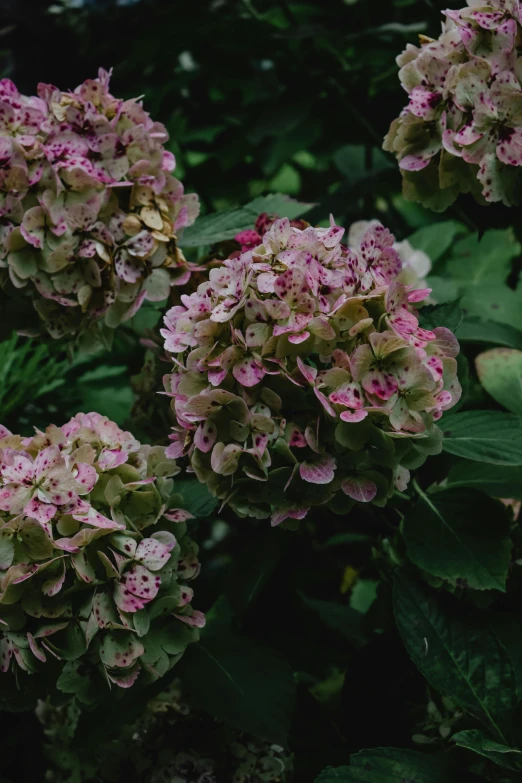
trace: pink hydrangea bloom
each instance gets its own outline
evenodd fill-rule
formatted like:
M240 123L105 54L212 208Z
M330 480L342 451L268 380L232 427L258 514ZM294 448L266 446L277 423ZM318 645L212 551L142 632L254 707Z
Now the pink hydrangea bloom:
M454 11L448 9L442 33L438 40L422 39L420 47L409 46L397 59L401 82L409 97L409 103L391 126L383 147L396 154L404 177L405 196L438 210L446 208L462 192L472 192L479 201L501 201L507 205L517 203L522 161L522 100L521 71L516 42L522 31L519 4L514 0L493 0L480 4L474 0L468 0L468 7Z
M328 228L293 227L287 219L276 220L264 234L262 243L240 255L236 254L209 274L209 280L165 315L162 335L174 361L173 372L164 378L165 393L170 396L177 423L167 452L172 456L188 455L198 478L240 515L272 516L272 523L303 518L311 506L328 503L337 508L343 495L345 504L371 501L383 504L393 491L396 476L403 478L410 461L408 453L415 439L416 461L424 446L428 454L441 447L435 421L460 398L460 388L456 377L458 344L420 327L414 303L423 300L430 291L413 289L397 281L402 266L391 233L380 224L371 224L350 249L342 244L344 230L332 221ZM385 467L380 449L388 454Z
M198 636L194 628L204 625L204 615L191 609L192 590L184 583L198 574L197 548L186 534L186 521L191 515L182 509L167 509L173 479L179 469L161 447L142 446L131 434L97 413L79 414L61 428L53 425L27 439L0 428L0 606L0 671L7 672L15 665L31 674L51 657L71 661L69 646L74 644L75 660L79 655L87 683L89 675L102 670L109 682L128 688L144 670L148 677L156 678L178 659L183 647ZM147 644L149 630L157 634L166 622L180 649L172 659L164 649ZM154 612L154 601L167 597L162 612Z
M109 328L133 316L144 300L159 301L168 297L170 286L184 284L192 273L177 244L177 233L192 223L200 210L196 195L184 193L183 186L173 175L175 157L163 147L169 137L163 125L152 120L138 99L122 101L109 93L110 74L101 69L97 79L88 80L71 92L63 92L51 85L39 84L37 97L22 96L8 78L0 81L0 281L31 297L47 332L54 337L81 334L103 319Z

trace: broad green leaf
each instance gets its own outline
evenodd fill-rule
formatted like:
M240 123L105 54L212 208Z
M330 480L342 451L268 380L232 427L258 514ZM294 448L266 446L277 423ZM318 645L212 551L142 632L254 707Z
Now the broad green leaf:
M522 647L520 643L522 636L522 624L517 614L509 611L502 611L498 606L494 605L482 615L485 622L498 639L509 655L515 675L518 699L520 702L520 694L522 694Z
M10 567L13 561L15 550L15 548L12 535L4 534L0 534L0 570L5 571Z
M475 362L478 376L481 383L488 393L499 403L514 413L522 416L522 351L506 348L495 348L480 354L476 358Z
M257 198L243 207L203 216L197 219L194 225L186 228L180 240L180 244L185 247L194 247L212 245L218 242L231 239L240 231L253 228L258 215L264 212L293 219L306 213L314 205L300 202L278 193Z
M443 449L447 452L471 460L499 465L522 465L522 419L514 414L497 411L467 411L449 416L442 420L443 440Z
M331 601L309 598L301 592L298 592L305 605L309 609L330 629L337 632L357 647L362 647L369 638L364 628L364 615L360 612L348 605L335 601Z
M443 603L441 596L425 588L401 573L397 575L394 584L394 610L399 632L410 656L430 685L495 732L498 738L505 741L501 726L507 714L516 705L516 685L512 664L506 651L488 627L470 615L470 610Z
M117 386L100 382L92 383L83 383L81 378L78 379L78 388L81 394L80 410L96 411L122 427L129 418L134 400L134 394L128 383L127 376L120 376L121 380Z
M447 479L447 486L452 487L468 487L478 489L494 497L501 498L515 498L522 499L522 467L514 467L472 462L464 460L454 465L450 470Z
M179 479L176 477L174 481L174 492L181 495L183 499L183 507L196 517L201 518L208 517L217 507L219 501L211 495L206 486L200 483L194 478L187 478Z
M425 281L426 286L432 289L432 298L439 303L444 303L453 301L459 297L460 293L460 287L456 282L445 276L429 275Z
M230 568L225 591L234 614L238 616L244 613L255 600L267 582L280 559L283 555L293 536L291 532L279 528L275 530L269 528L257 534L246 549Z
M340 533L332 536L324 543L323 548L337 547L338 546L353 544L370 544L372 540L371 536L363 533L353 532L347 532L345 533Z
M110 378L126 375L128 374L128 367L125 365L116 365L102 364L82 374L78 380L81 384L101 381L105 381Z
M467 314L520 329L522 329L522 313L520 293L512 290L505 285L496 283L493 279L490 283L484 282L480 285L472 287L467 282L463 288L462 305Z
M366 147L363 145L346 145L336 151L333 157L336 166L349 182L353 184L368 177L384 170L392 168L392 165L388 157L380 150L376 148L371 148L371 166L366 166Z
M269 181L269 188L276 193L286 196L289 195L296 195L300 192L302 183L299 171L292 165L285 163L279 170L275 176Z
M28 555L35 561L47 560L52 557L55 551L49 537L41 525L35 519L27 518L20 522L18 536L23 542Z
M343 767L335 768L329 767L321 773L318 778L315 779L315 783L353 783L357 783L357 779L353 775L349 767Z
M268 177L273 176L295 154L305 150L309 150L321 136L323 127L319 117L312 118L308 118L289 133L275 137L271 140L263 157L263 161L262 166L264 174Z
M443 256L450 247L458 234L466 233L467 229L463 224L451 220L436 223L422 228L418 230L407 238L410 243L415 249L424 251L433 263Z
M65 693L76 693L82 688L85 683L85 676L80 675L80 665L75 661L69 661L65 664L56 684L58 689Z
M267 137L274 136L279 136L290 132L305 120L313 105L313 101L308 98L292 102L280 103L270 102L266 104L267 108L263 112L253 127L248 134L248 138L251 143L257 144Z
M370 608L377 596L378 581L371 579L357 579L351 591L350 598L350 607L359 612L365 614Z
M457 769L448 757L423 754L414 750L390 748L376 748L361 751L350 757L350 765L337 768L328 768L316 779L315 783L464 783L467 776Z
M511 262L520 252L520 246L515 238L513 230L489 229L479 238L475 232L457 242L452 249L451 256L447 263L447 270L452 278L464 281L467 288L504 282L509 274L511 267Z
M462 320L462 312L459 300L455 301L433 306L431 305L423 307L419 310L419 319L421 327L429 330L443 326L449 329L453 332L456 332Z
M464 730L452 736L452 741L459 746L473 751L478 754L487 758L496 764L506 769L517 771L522 769L522 750L512 748L489 739L479 730Z
M504 591L510 563L511 542L509 520L505 509L496 501L479 491L455 488L427 494L421 492L417 501L407 514L403 523L403 533L409 558L420 568L434 576L446 580L451 584L480 590L493 589Z
M285 745L293 714L295 697L295 687L292 671L280 654L249 639L227 631L202 638L200 643L190 646L178 667L183 682L193 704L228 724L244 731L278 744Z
M459 328L459 332L458 336L460 343L464 342L499 345L522 350L522 331L507 324L496 323L493 321L488 321L475 317L465 317Z

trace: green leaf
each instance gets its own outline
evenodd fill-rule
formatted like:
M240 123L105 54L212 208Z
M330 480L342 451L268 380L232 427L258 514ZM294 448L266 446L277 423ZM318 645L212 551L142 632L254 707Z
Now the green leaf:
M491 321L485 321L479 318L473 317L465 317L459 328L459 342L466 342L484 344L495 344L517 349L522 350L522 331L515 328L507 324L502 324Z
M500 323L518 329L522 329L522 309L520 305L520 292L515 292L503 284L495 284L494 280L490 283L484 283L480 286L470 287L467 282L463 290L462 305L467 314Z
M451 256L447 263L447 268L451 277L465 281L466 288L486 285L490 287L492 283L503 283L509 274L512 260L520 253L520 245L516 240L512 229L503 230L497 229L486 230L481 238L475 233L460 240L453 246Z
M114 372L110 374L113 379L112 383L103 382L109 376L103 375L96 377L97 373L86 372L88 380L81 376L77 379L77 387L81 395L81 400L78 406L80 410L94 410L106 416L120 426L123 426L130 416L134 398L134 394L128 383L126 367L124 373L116 372L117 368L113 368Z
M212 514L218 505L219 501L211 495L206 486L198 482L196 478L186 479L179 479L176 477L174 483L174 490L176 494L180 494L183 499L183 507L197 518L205 518Z
M431 305L423 307L419 310L419 320L421 327L430 330L442 326L447 328L454 332L456 332L461 322L463 315L459 300L438 305Z
M316 779L315 783L464 783L465 778L449 758L423 754L413 750L389 748L376 748L361 751L350 758L350 767L328 768Z
M466 227L462 224L455 221L443 221L422 228L406 238L414 248L425 252L434 264L450 247L459 233L461 234L467 231Z
M493 729L500 739L505 741L501 726L506 714L516 705L516 684L512 665L509 656L494 634L484 624L470 616L469 608L458 611L455 606L443 607L439 596L400 573L394 581L394 610L398 629L406 648L414 663L432 687L450 699L485 725Z
M56 684L58 689L65 693L76 693L81 690L81 689L85 683L85 677L79 673L80 665L75 661L69 661L65 664Z
M378 581L370 579L358 579L351 590L350 601L350 607L359 612L365 614L370 608L377 596L377 591L379 583Z
M446 276L430 275L425 280L426 287L432 288L432 296L434 300L441 303L451 302L460 296L460 287L457 282L450 279Z
M522 467L513 467L472 462L464 460L457 463L450 469L447 479L448 487L468 487L478 489L496 498L522 498Z
M514 413L522 416L522 351L506 348L495 348L478 355L475 360L477 372L480 382L489 394L499 403Z
M120 377L128 374L128 367L124 365L115 365L101 364L91 370L84 373L78 379L81 384L101 381L103 382L109 378Z
M181 245L185 247L196 247L210 245L226 240L233 239L236 234L241 231L254 228L255 221L259 214L265 212L292 219L299 217L311 209L313 204L299 202L282 194L273 194L257 198L243 207L223 211L198 218L194 225L185 229L180 241Z
M335 768L329 767L321 773L318 778L315 779L315 783L353 783L357 783L357 779L353 777L352 773L348 767L343 767Z
M377 173L393 167L388 157L380 150L376 148L371 148L371 165L367 167L366 162L366 147L363 145L346 145L336 151L333 157L335 165L344 176L351 184L355 184L360 181Z
M292 671L280 654L247 638L226 631L221 634L216 633L208 637L204 635L200 642L190 646L178 667L184 685L194 706L203 709L216 718L243 731L284 746L292 720L295 697L295 687Z
M522 769L522 750L515 749L491 740L486 737L480 730L466 730L458 733L452 736L452 740L460 747L466 748L473 751L478 754L487 758L496 764L506 769L517 771Z
M64 354L55 348L44 344L39 344L32 340L13 334L11 338L0 343L0 366L2 370L0 376L0 407L3 423L6 423L7 417L11 412L28 404L33 405L36 400L52 391L65 383L65 376L70 367L69 362L64 358Z
M434 576L448 581L451 585L464 586L479 590L494 589L504 591L510 563L511 544L509 520L506 511L500 504L481 492L455 488L432 493L428 495L419 490L420 497L405 517L403 524L403 533L409 558L420 568Z
M298 592L305 605L309 609L330 629L338 633L357 647L362 647L368 640L368 636L364 629L364 615L360 612L348 605L339 602L316 599L311 599L300 591Z
M471 460L499 465L522 465L522 419L514 414L497 411L467 411L449 416L442 420L443 440L443 449L447 452Z
M0 536L0 570L5 571L11 566L14 556L15 548L12 536L6 533L2 533Z
M488 610L483 613L484 620L490 629L498 639L507 652L511 661L515 676L518 702L522 693L522 648L520 641L522 634L522 623L519 618L518 614L508 610L503 610L497 605L493 604Z
M41 525L36 520L29 518L25 518L20 525L18 535L23 542L28 555L35 561L48 559L52 557L55 551L51 541Z
M242 554L234 563L230 569L225 591L234 614L238 616L244 613L260 593L283 555L293 536L292 532L280 528L276 530L266 529L256 537Z
M261 115L253 128L248 132L248 138L251 143L257 144L267 137L274 136L278 137L289 132L295 128L305 120L313 105L313 101L308 99L292 102L280 103L276 104L272 102L268 103L266 108Z

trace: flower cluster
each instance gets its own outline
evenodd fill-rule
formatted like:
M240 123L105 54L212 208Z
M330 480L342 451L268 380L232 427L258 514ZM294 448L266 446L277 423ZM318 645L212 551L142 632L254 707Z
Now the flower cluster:
M71 92L62 92L52 85L39 84L37 97L23 97L9 79L0 80L0 281L30 295L39 316L51 337L82 334L102 319L111 328L134 315L145 299L159 301L168 297L171 284L183 285L190 276L190 269L177 244L177 232L192 223L200 210L195 194L184 195L182 184L172 176L176 159L163 146L169 137L163 125L153 121L137 99L122 101L109 93L110 74L101 69L96 80L88 80Z
M403 174L405 196L442 212L462 192L471 192L481 202L501 201L507 205L518 203L522 160L522 70L516 47L522 30L518 0L468 0L468 7L457 11L447 10L442 33L436 41L422 36L419 47L409 45L397 59L401 83L409 95L409 103L392 124L383 148L396 154Z
M190 607L193 591L184 583L198 575L197 547L186 534L187 510L167 507L178 468L161 447L141 446L133 436L97 413L79 414L61 428L53 425L29 438L9 433L4 427L0 433L0 672L16 671L17 667L29 673L56 668L56 660L60 661L58 687L88 699L92 684L90 674L122 687L131 687L142 671L153 680L166 672L181 655L188 643L198 637L197 627L204 625L204 616Z
M440 451L440 433L434 423L461 395L456 373L457 340L448 329L422 330L412 303L423 301L430 291L416 290L397 281L402 266L391 233L380 224L369 227L354 250L340 243L345 230L332 222L329 228L293 228L287 218L274 222L259 246L226 260L221 268L211 270L208 281L166 314L162 334L174 362L173 372L164 378L165 392L171 396L177 423L166 453L174 458L187 454L198 478L241 516L271 517L273 523L304 518L312 506L328 503L333 510L344 512L357 502L384 504L396 485L405 486L409 467L420 465L427 454Z
M194 709L186 702L179 680L175 680L171 686L148 703L138 721L129 726L121 726L116 740L96 747L95 753L82 756L82 744L75 740L74 734L81 708L74 700L62 706L53 706L49 700L38 705L37 712L47 737L47 756L53 765L47 772L46 780L59 783L76 779L84 781L127 781L130 777L137 782L156 783L276 783L289 782L292 778L293 757L281 747L224 725L202 712Z

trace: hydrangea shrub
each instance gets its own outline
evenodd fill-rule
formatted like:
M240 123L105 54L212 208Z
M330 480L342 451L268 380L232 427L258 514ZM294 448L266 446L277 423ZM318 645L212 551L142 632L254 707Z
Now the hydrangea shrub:
M0 433L0 672L18 679L21 672L58 671L58 687L88 700L98 674L110 684L129 688L139 676L157 679L179 659L188 643L196 639L205 617L190 606L194 590L185 583L198 575L197 545L187 536L186 521L191 515L182 509L170 507L176 463L166 457L163 448L139 444L134 437L100 414L78 414L61 428L53 425L27 439L3 429Z
M289 783L293 778L293 756L280 746L229 727L196 709L187 701L180 680L176 679L169 688L144 704L143 713L135 723L121 727L116 739L100 746L87 758L75 730L81 710L75 699L57 708L48 701L40 702L37 712L47 738L47 755L53 766L48 772L48 780L59 783L78 778L84 781L110 781L116 783L130 779L152 783Z
M483 3L476 0L468 0L468 6L460 10L447 10L441 34L436 41L421 35L420 46L409 45L397 59L400 80L410 99L399 117L393 121L383 147L396 154L403 175L405 196L441 211L451 204L460 193L472 192L481 203L501 201L508 206L519 202L522 158L522 67L516 46L522 30L518 0L491 0Z
M407 485L409 468L421 465L428 454L440 452L440 432L434 422L458 401L461 392L457 377L458 340L443 326L430 331L420 328L414 304L425 299L430 290L413 288L397 280L403 266L391 233L380 224L370 226L353 249L342 244L344 229L332 222L328 228L297 228L286 219L276 220L264 235L262 244L226 260L220 268L210 270L208 281L166 313L162 335L175 367L164 379L165 392L170 395L177 422L166 454L174 459L186 454L197 477L240 516L271 517L272 524L305 518L311 507L326 504L341 514L357 503L385 504L395 488Z
M163 125L152 120L139 99L121 100L109 93L110 74L101 69L97 79L88 80L71 92L63 92L51 85L39 84L37 96L24 97L9 79L0 80L0 156L2 163L0 182L0 284L10 285L31 297L45 329L53 338L82 334L101 321L111 328L133 316L145 300L159 301L167 298L171 286L185 284L191 272L177 242L178 232L192 223L200 210L196 194L185 194L182 184L173 176L175 158L164 146L169 137Z

